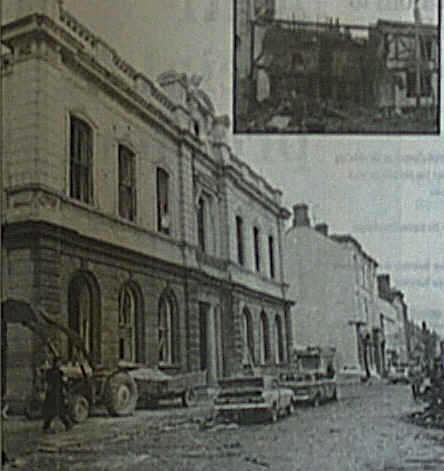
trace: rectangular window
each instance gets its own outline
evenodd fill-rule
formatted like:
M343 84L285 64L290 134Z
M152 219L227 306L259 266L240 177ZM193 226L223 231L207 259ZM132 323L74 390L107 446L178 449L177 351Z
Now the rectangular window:
M423 55L426 60L433 60L434 58L434 42L433 38L425 38L423 41L422 46L423 44L423 49L422 51Z
M254 243L254 247L255 267L256 271L259 272L261 271L260 249L259 233L259 229L255 226L253 230Z
M274 241L273 236L269 236L268 241L269 255L270 273L270 277L274 279L275 277L275 271L274 252Z
M420 97L430 97L432 93L432 85L431 74L428 72L424 72L421 74L421 78ZM413 71L408 71L407 74L407 97L416 97L417 93L416 88L417 79L416 81L417 74Z
M169 203L169 176L167 172L161 168L157 168L157 183L157 217L158 231L166 234L170 234L170 226Z
M199 199L198 206L197 221L198 243L199 249L204 253L206 248L205 239L206 234L205 227L205 201L202 197Z
M89 125L85 122L75 117L71 117L70 126L70 187L69 192L71 197L85 203L92 203L92 188L93 184L92 175L92 131Z
M243 266L244 264L244 258L243 237L243 221L241 217L237 215L236 220L236 227L237 243L237 247L238 263Z
M119 148L119 215L123 218L133 221L135 220L136 212L135 208L136 204L136 200L134 162L135 158L134 153L127 148L120 145Z

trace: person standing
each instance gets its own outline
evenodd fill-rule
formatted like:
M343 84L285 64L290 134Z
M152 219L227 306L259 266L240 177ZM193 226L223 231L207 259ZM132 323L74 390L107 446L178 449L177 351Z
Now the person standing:
M420 387L423 378L422 369L420 365L414 365L409 367L409 380L411 384L412 394L414 400L416 400L418 397L420 393Z
M44 421L43 426L43 432L48 433L54 432L51 426L54 419L59 416L67 431L73 427L73 424L69 416L65 402L65 387L63 379L63 374L60 368L61 362L59 357L54 357L52 368L48 370L46 379L47 381L47 389L45 398L42 409L43 417Z

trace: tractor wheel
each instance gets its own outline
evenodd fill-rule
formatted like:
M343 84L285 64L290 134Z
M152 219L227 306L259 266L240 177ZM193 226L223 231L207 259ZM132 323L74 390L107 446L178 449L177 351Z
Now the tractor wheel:
M114 416L127 416L132 414L136 408L138 396L137 387L135 380L130 375L125 372L118 372L110 377L108 380L105 393L105 404L109 413Z
M32 420L38 419L42 417L42 402L39 398L33 397L27 401L27 402L25 410L25 415L27 419Z
M83 422L88 418L89 414L89 409L90 407L88 399L84 396L80 394L74 394L69 400L69 414L74 423L79 423Z
M192 407L196 405L197 401L197 395L195 390L191 389L187 390L185 390L182 396L182 403L184 407Z

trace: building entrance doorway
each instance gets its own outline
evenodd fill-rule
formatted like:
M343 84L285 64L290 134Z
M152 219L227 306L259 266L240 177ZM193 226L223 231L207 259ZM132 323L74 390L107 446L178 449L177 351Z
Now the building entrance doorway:
M200 367L201 371L207 371L207 379L208 385L212 386L216 385L218 376L218 359L217 355L218 347L217 324L215 316L215 310L209 303L201 302L199 306L200 360Z

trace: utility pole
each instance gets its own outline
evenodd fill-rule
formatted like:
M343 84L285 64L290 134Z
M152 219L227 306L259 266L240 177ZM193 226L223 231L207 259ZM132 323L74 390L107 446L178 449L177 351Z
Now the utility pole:
M419 0L415 0L414 14L415 28L415 63L416 69L415 73L416 83L416 107L419 108L421 99L421 51L420 32L420 28L421 22L419 4Z
M3 63L0 63L0 302L6 299L6 284L7 270L6 263L7 257L3 232L6 219L5 211L6 207L5 200L6 200L5 183L5 168L4 143L4 120L3 97ZM3 19L2 12L3 2L0 0L0 29L2 25ZM1 40L1 29L0 30L0 56L1 54L2 47ZM3 314L0 307L0 317Z

